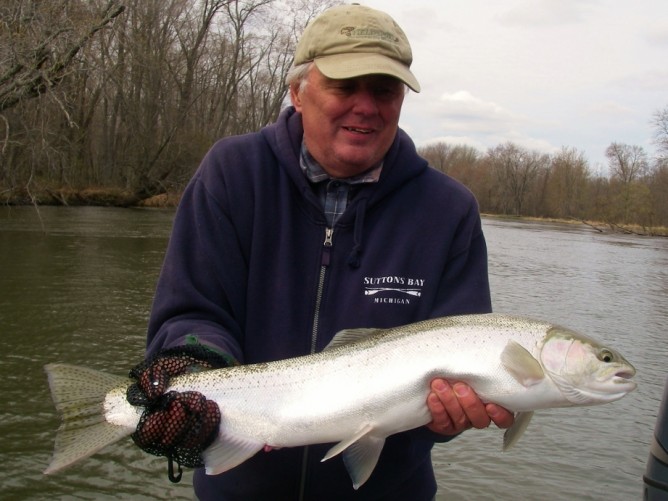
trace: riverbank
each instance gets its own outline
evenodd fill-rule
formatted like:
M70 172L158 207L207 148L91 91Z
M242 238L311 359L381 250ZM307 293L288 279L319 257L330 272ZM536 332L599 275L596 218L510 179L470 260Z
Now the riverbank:
M149 197L142 196L128 190L112 187L91 187L82 189L66 188L0 189L0 202L4 205L18 206L23 205L50 206L97 206L122 207L172 208L177 206L181 196L180 192L165 193ZM531 221L546 223L584 225L599 233L619 233L643 236L653 236L668 237L668 227L645 227L638 225L627 224L623 225L598 221L594 221L572 218L564 219L501 215L484 213L484 217L494 218L506 220Z
M17 189L0 189L0 201L3 205L18 206L26 205L47 206L87 206L120 207L154 207L159 208L176 207L180 199L180 193L165 193L153 196L147 197L132 191L114 187L93 187L78 189L68 187L54 188L47 187L35 188L23 188Z
M641 236L668 237L668 228L663 226L651 227L646 227L634 224L619 224L600 221L587 220L574 218L546 218L526 216L514 216L484 213L483 217L491 218L509 221L515 220L526 222L533 222L563 224L580 225L586 226L599 233L617 233Z

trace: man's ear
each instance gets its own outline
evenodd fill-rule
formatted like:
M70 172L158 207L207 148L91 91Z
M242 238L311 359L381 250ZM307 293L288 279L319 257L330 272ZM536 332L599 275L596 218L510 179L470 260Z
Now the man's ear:
M295 108L297 112L301 112L301 95L299 91L300 85L299 83L294 83L290 85L290 96L292 104Z

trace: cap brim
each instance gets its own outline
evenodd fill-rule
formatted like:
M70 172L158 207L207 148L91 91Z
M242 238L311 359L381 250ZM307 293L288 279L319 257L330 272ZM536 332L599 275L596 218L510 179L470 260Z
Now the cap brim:
M322 74L329 78L336 79L342 79L353 78L366 75L379 74L390 75L400 80L418 94L421 88L416 78L405 65L393 59L379 54L371 53L348 53L342 54L331 55L315 58L314 62Z

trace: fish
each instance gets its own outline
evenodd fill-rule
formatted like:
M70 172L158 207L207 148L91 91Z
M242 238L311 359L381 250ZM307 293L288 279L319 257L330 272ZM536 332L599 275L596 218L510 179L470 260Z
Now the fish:
M340 454L356 490L370 478L388 436L431 423L431 416L426 403L432 381L436 378L468 383L485 403L495 403L515 413L514 425L505 431L502 448L506 450L518 441L537 409L602 404L618 400L636 388L635 369L620 353L580 333L553 323L521 316L490 313L435 318L389 329L350 329L339 332L323 352L271 362L236 366L182 375L171 380L167 391L197 391L219 405L221 417L217 438L202 454L207 474L217 475L238 465L264 449L333 443L322 462ZM145 408L129 404L126 393L132 379L72 365L54 363L45 366L54 403L62 419L46 474L55 473L133 433Z

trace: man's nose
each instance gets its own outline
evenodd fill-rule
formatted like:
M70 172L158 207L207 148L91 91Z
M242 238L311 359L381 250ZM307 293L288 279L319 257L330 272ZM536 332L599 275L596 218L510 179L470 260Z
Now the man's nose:
M378 113L378 107L377 98L371 89L363 88L359 88L355 93L353 97L354 99L354 103L353 112L368 115Z

